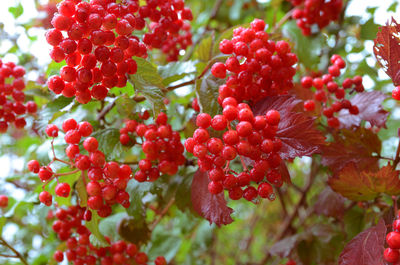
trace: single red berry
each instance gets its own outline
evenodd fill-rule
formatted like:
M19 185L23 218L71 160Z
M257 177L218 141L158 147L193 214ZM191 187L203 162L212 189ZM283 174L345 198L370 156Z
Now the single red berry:
M58 262L62 262L64 258L64 255L62 251L58 250L53 254L53 256L54 260Z
M3 208L9 207L8 206L8 202L9 200L7 196L5 195L0 195L0 207Z
M70 185L67 183L60 183L56 185L55 190L56 195L62 197L68 197L70 192Z
M52 202L52 196L49 192L45 191L42 191L39 195L39 199L41 203L45 204L47 206L51 206Z
M392 263L396 263L399 259L399 251L398 249L386 248L384 252L384 257L386 261Z
M271 125L278 125L280 120L280 115L278 111L274 110L270 110L266 113L265 117L266 116L267 123Z
M225 64L221 63L222 62L217 62L211 67L211 71L212 75L213 75L218 78L224 79L226 76L226 69Z
M36 160L32 160L28 162L27 166L29 171L36 174L38 173L40 169L40 165L38 161Z
M46 133L49 137L57 137L58 135L58 130L59 130L57 126L53 124L49 124L49 126L48 124L45 131Z
M396 232L389 232L386 237L386 241L390 248L395 249L400 249L400 233Z

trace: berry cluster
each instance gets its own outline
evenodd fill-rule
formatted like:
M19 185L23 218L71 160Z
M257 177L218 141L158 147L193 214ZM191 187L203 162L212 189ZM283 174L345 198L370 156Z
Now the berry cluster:
M154 124L145 125L144 123L139 123L135 120L129 120L125 122L125 127L120 130L120 142L124 145L131 145L136 144L139 139L142 139L141 148L145 154L146 158L139 161L139 170L135 173L134 177L138 182L149 181L156 181L160 176L160 174L174 175L178 172L178 167L185 163L185 157L183 156L184 148L181 142L179 133L172 130L171 126L167 124L168 118L165 113L160 113L156 119Z
M56 62L66 61L67 65L61 68L59 76L52 76L48 82L48 86L56 95L61 93L66 97L76 96L77 101L84 104L89 102L92 98L103 100L107 95L109 89L115 87L125 87L127 80L126 74L135 74L138 66L132 56L147 57L147 50L146 43L149 47L160 48L168 50L169 60L176 59L180 49L190 44L191 35L186 33L180 39L179 34L180 30L187 31L187 27L183 20L192 19L191 11L184 7L184 2L179 0L175 1L152 1L148 0L146 5L140 6L138 0L117 1L113 0L93 0L88 3L80 0L63 0L58 6L58 13L53 17L52 22L53 28L46 33L47 42L54 47L50 53L51 58ZM138 37L131 35L136 30L144 30L147 18L153 23L141 42Z
M138 247L134 244L123 241L110 242L110 239L106 238L110 245L109 247L96 247L91 244L89 238L91 234L89 230L83 225L88 211L84 208L77 206L71 206L67 209L60 208L56 211L55 216L57 218L52 225L53 230L56 232L60 240L65 241L67 250L63 253L62 251L58 250L54 253L53 257L56 262L62 262L64 259L64 253L68 261L69 261L76 265L94 265L99 263L105 265L132 264L148 264L148 259L147 254L143 252L139 252ZM167 265L166 261L164 257L158 256L154 262L155 265Z
M86 183L86 176L83 180L86 185L86 191L89 196L87 202L88 207L92 210L96 210L100 217L106 217L110 215L112 211L111 206L117 203L126 208L130 206L129 195L125 190L132 173L131 168L127 165L120 165L116 162L106 162L105 155L98 148L99 144L96 138L90 136L93 130L92 125L88 122L84 121L78 124L74 119L68 119L63 122L62 127L65 134L64 139L68 146L65 152L70 161L65 161L55 157L52 160L49 165L40 167L39 161L31 160L28 164L28 168L32 173L37 173L40 179L44 184L43 188L56 177L58 183L55 188L56 195L62 197L69 197L71 186L67 183L58 182L59 177L73 174L82 171L82 175L87 176L90 182ZM72 171L65 173L54 173L50 165L57 160L71 167ZM39 200L49 207L52 203L52 195L47 191L42 191L39 196ZM50 137L57 137L60 129L55 125L51 124L46 127L46 134ZM87 154L82 154L79 144L82 143L84 149ZM86 136L86 139L81 139Z
M309 89L313 87L316 89L314 96L315 100L321 102L324 105L322 113L328 120L328 127L337 128L340 126L340 121L333 115L343 109L347 109L351 115L356 115L360 112L357 106L351 104L349 100L345 99L346 91L347 89L350 94L354 92L363 92L364 90L361 76L355 76L353 79L347 78L342 82L341 88L339 85L334 79L340 76L340 70L346 67L346 62L338 55L333 55L330 60L332 64L328 69L329 74L326 74L321 77L316 77L306 76L301 79L301 84L303 88ZM315 108L315 101L313 100L308 100L304 102L304 109L307 111L313 111Z
M24 105L25 97L23 90L25 87L25 82L23 78L25 74L25 70L22 66L18 66L12 62L3 63L0 59L0 133L5 133L7 130L9 125L13 123L16 128L21 129L25 127L26 121L23 115L27 113L32 114L37 113L37 106L35 102L29 101Z
M400 260L400 218L398 218L393 221L392 225L393 231L388 233L386 237L386 241L389 247L385 249L384 254L384 258L387 262L395 264L399 264Z
M252 201L259 197L273 200L275 196L272 185L280 187L283 183L280 173L275 169L281 164L281 158L278 153L282 145L280 139L275 137L280 119L280 115L278 111L272 110L261 116L255 116L250 108L247 104L243 103L238 104L236 99L232 97L227 97L222 101L223 110L223 114L212 117L206 113L202 113L197 116L196 120L196 124L199 128L195 130L193 137L187 139L185 143L186 150L198 158L198 163L200 170L207 171L210 181L208 187L210 193L217 194L221 192L225 189L229 191L229 197L235 201L243 197L247 200ZM237 173L230 168L230 163L239 156L243 168L243 172ZM222 139L215 137L210 137L209 127L216 131L224 131ZM251 171L247 167L245 159L249 159L254 161ZM257 184L257 188L253 187L253 183Z
M226 83L219 88L219 99L220 105L226 97L233 97L239 102L248 101L254 103L268 96L282 94L293 86L292 79L296 72L294 65L297 61L297 56L292 52L288 43L284 41L272 41L264 30L265 26L265 22L256 18L251 24L250 28L239 27L234 29L232 41L225 39L220 42L219 47L220 51L224 54L232 54L224 63L220 62L215 63L211 69L211 73L218 78L224 79L228 76Z
M167 61L177 61L180 50L185 50L188 46L192 44L192 36L190 31L191 27L190 24L184 21L191 21L193 17L191 10L185 7L183 0L155 1L146 0L147 4L139 8L138 17L142 19L149 18L151 22L149 28L149 32L144 35L143 42L150 48L162 49L160 50L167 55Z
M303 35L307 36L311 34L313 25L317 25L321 29L327 26L332 21L338 20L342 9L343 4L343 0L288 0L295 8L293 12L292 17L297 20L298 27L302 30Z
M138 9L138 5L135 1L128 4L117 4L113 1L97 1L85 2L70 0L63 0L58 7L58 13L53 17L52 22L54 29L49 30L46 34L46 40L53 48L50 53L51 58L56 62L66 61L67 65L61 68L59 76L52 76L48 81L48 88L57 94L61 93L66 97L76 96L77 101L84 104L89 102L92 98L103 100L107 95L108 89L116 86L125 87L127 80L126 74L135 74L138 66L131 56L147 57L147 48L135 37L129 36L135 28L140 29L145 26L136 22L136 18L131 13Z

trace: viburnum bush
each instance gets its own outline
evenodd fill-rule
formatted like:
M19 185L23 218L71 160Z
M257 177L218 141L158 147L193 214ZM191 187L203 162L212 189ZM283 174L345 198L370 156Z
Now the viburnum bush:
M52 0L47 1L4 1L10 15L1 20L0 101L0 264L155 265L179 264L330 265L400 265L400 219L399 215L400 175L399 107L400 93L400 25L390 14L399 6L395 0L386 11L383 2L372 8L367 8L363 17L352 15L355 8L364 9L356 0L225 1L171 0ZM387 14L387 25L377 26L374 13Z

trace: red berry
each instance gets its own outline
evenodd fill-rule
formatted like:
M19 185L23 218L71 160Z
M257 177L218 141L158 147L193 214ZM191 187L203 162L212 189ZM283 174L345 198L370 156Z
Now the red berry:
M395 249L400 249L400 233L396 232L389 232L386 237L386 241L390 248Z
M60 183L56 185L55 190L56 195L62 197L68 197L70 192L70 185L67 183Z
M0 195L0 208L4 208L8 207L8 202L9 200L7 196L5 195Z
M211 68L211 72L215 77L223 79L226 77L226 68L224 64L220 62L216 62Z
M46 191L42 191L39 195L39 198L40 202L41 202L47 206L51 206L52 202L52 197L50 193Z
M27 166L29 171L33 173L38 173L40 169L40 165L38 161L36 160L32 160L28 162Z

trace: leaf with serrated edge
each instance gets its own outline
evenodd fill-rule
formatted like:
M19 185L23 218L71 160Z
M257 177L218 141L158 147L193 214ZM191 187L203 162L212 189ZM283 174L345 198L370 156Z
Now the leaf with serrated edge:
M377 197L381 192L389 195L400 195L400 186L399 171L393 170L390 164L382 168L378 172L366 171L360 171L354 163L348 163L335 177L331 177L328 181L329 184L334 191L339 193L345 197L355 201L364 201L371 200Z
M376 38L374 41L374 45L373 50L376 57L378 61L381 65L386 73L392 80L395 86L400 85L400 63L399 65L400 57L400 40L398 37L400 30L400 26L392 16L391 22L389 22L384 26L379 27L379 30Z
M255 115L263 115L273 109L278 111L281 117L276 136L278 138L282 141L282 147L279 153L282 159L292 159L296 157L311 156L312 154L321 152L321 148L325 143L325 138L320 131L316 129L314 122L314 118L308 116L304 113L300 113L292 112L296 105L301 101L290 95L285 95L283 96L274 96L268 97L254 106L253 111Z
M338 114L338 118L340 122L341 128L349 128L353 126L359 126L363 120L370 122L371 125L381 128L386 128L386 122L389 112L384 110L382 106L382 102L388 97L383 92L379 91L373 91L369 92L358 93L350 100L351 104L357 106L359 110L359 115L351 115L347 109L341 110Z
M340 171L347 163L354 162L359 169L372 168L377 169L377 163L379 159L373 153L380 154L381 148L381 142L378 136L370 130L363 128L356 128L351 130L343 129L333 135L334 141L323 147L322 158L321 163L326 166L330 167L335 172Z
M157 116L160 111L165 107L163 100L164 96L163 90L165 89L162 77L158 74L156 66L142 58L133 57L137 64L137 71L134 75L129 75L129 80L135 88L135 91L143 95L148 101L152 106L154 116Z
M100 218L97 213L96 211L92 211L92 217L90 221L88 222L86 222L86 226L89 230L91 233L91 243L96 246L100 246L102 247L110 245L101 233L99 229L99 222Z
M211 223L209 224L214 223L219 226L229 224L233 222L231 215L234 210L227 206L227 203L224 197L224 193L220 193L216 195L211 194L208 189L208 185L209 181L207 174L198 170L194 175L191 188L191 200L195 211Z
M384 265L383 253L384 249L384 244L386 233L386 227L384 221L381 219L376 226L374 226L364 231L359 234L348 243L345 247L343 251L340 255L338 265Z

